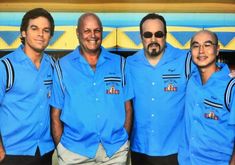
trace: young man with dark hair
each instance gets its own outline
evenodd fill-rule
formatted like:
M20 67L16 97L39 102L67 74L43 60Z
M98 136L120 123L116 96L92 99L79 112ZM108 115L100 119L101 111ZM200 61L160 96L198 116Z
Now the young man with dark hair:
M53 59L43 52L49 44L54 32L54 21L50 13L40 7L29 11L23 17L20 30L22 44L13 52L3 57L0 62L0 129L1 133L0 150L0 164L5 165L51 165L54 146L50 131L50 116L49 99L51 94L51 90L53 73Z

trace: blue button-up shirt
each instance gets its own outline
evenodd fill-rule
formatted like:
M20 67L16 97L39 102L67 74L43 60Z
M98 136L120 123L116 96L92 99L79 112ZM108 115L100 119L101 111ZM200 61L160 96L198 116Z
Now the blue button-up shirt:
M186 69L189 69L190 74L190 59L187 64L186 56L187 52L174 48L168 44L166 49L159 63L155 66L150 65L144 54L144 50L141 50L134 55L127 58L126 66L127 74L126 78L127 82L127 86L131 86L127 90L127 99L133 98L134 112L134 117L131 141L131 150L137 152L143 153L152 156L163 156L178 153L178 145L180 142L180 136L183 125L182 121L183 117L185 98L184 100L187 82L186 73Z
M235 140L235 88L231 93L231 100L229 109L226 108L225 103L225 92L227 89L227 85L231 78L227 75L230 73L228 66L223 64L217 64L221 66L221 70L212 74L208 81L203 85L202 85L200 76L199 72L194 74L190 79L188 83L186 94L185 117L185 131L182 138L178 155L180 164L183 165L228 165L233 151Z
M127 141L128 137L127 133L124 127L125 118L124 93L122 85L121 63L120 56L109 53L103 47L99 57L95 71L93 71L89 64L81 54L80 55L79 47L66 56L59 60L59 62L63 77L62 81L64 92L62 90L57 76L54 77L53 90L51 100L51 105L56 108L61 109L61 117L60 117L64 124L64 127L61 142L65 147L73 152L92 158L95 156L99 143L102 143L108 156L110 157Z
M8 55L4 56L4 58L8 58L11 62L14 69L14 80L13 87L6 94L6 81L7 83L6 69L1 61L0 64L0 127L2 139L6 154L13 155L34 155L36 151L37 146L39 147L41 155L53 150L54 146L50 133L50 118L49 99L51 91L53 72L51 64L51 59L48 55L44 54L41 63L40 67L38 70L29 58L23 51L23 46L20 46L17 50Z

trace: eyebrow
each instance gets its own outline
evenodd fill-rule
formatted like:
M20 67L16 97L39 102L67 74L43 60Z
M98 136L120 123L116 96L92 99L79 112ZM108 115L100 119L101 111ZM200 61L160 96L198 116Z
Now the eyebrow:
M209 40L208 40L203 43L212 43L213 45L213 41ZM193 41L191 45L195 44L199 44L199 42L195 41Z
M28 27L40 27L38 26L33 24ZM45 27L42 29L50 29L50 27Z

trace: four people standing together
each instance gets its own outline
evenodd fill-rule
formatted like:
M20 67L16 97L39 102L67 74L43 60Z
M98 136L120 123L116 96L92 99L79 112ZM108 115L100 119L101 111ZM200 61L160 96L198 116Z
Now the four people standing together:
M54 147L50 133L50 129L57 151L59 164L107 164L126 165L129 149L129 142L128 138L130 135L131 160L133 165L172 165L183 164L188 165L235 164L234 148L235 132L234 80L228 76L229 70L225 64L216 63L216 57L219 52L218 38L215 33L205 30L196 33L192 39L190 53L173 47L166 43L167 34L166 21L161 15L152 13L145 16L140 23L140 34L144 48L125 60L121 57L110 53L102 46L102 38L103 26L98 16L93 13L84 13L78 20L76 32L80 44L74 51L55 62L43 52L54 32L54 21L48 12L43 9L33 9L24 16L21 27L21 35L24 42L16 51L4 57L0 65L1 82L0 99L0 124L1 131L0 152L0 164L19 164L51 164L51 157ZM12 77L13 86L8 86L8 75ZM51 107L51 127L49 116L50 116L49 103ZM27 82L21 81L23 75ZM9 73L13 67L14 74ZM39 14L33 14L40 10Z

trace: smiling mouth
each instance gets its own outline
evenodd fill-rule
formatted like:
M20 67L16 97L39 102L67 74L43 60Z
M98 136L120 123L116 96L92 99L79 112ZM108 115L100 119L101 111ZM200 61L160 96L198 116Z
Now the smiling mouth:
M198 60L203 61L207 59L207 56L201 56L197 57Z

